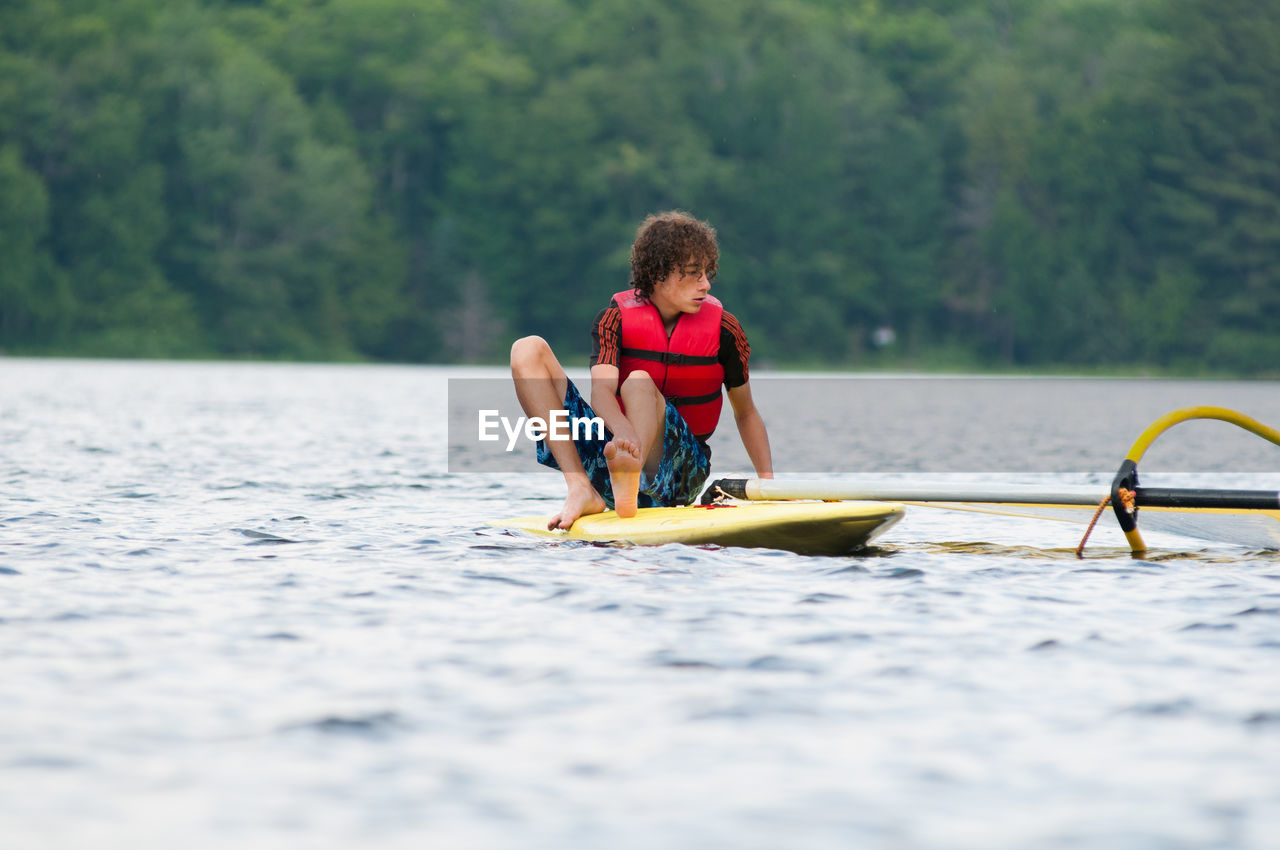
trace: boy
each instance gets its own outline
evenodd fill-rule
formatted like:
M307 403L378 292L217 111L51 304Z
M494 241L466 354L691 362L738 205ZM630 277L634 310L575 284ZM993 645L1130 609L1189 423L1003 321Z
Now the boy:
M631 290L616 293L592 325L591 404L587 405L543 338L532 336L515 341L510 355L517 396L527 416L550 421L552 410L567 410L570 419L600 417L608 429L603 439L545 439L538 442L538 462L562 470L569 493L560 511L547 527L569 529L579 516L614 508L620 517L634 516L638 507L680 505L694 501L710 471L710 449L707 442L718 421L722 400L721 387L726 387L741 439L759 478L773 477L767 430L753 401L748 378L749 345L738 321L708 294L717 270L718 250L714 228L682 212L675 211L648 217L640 227L631 252Z

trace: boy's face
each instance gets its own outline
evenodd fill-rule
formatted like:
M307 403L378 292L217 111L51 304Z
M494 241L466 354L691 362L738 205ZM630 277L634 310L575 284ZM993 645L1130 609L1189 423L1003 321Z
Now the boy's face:
M676 267L662 280L655 285L651 299L663 314L687 313L697 313L701 308L711 286L706 264L691 257L684 263Z

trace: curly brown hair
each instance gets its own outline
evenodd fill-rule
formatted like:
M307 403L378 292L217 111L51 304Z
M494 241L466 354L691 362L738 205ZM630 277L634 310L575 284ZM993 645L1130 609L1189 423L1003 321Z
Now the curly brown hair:
M709 279L715 279L718 263L718 247L715 228L682 211L676 210L647 217L639 228L630 255L631 273L630 285L644 298L650 297L656 284L667 277L673 270L691 259L705 268Z

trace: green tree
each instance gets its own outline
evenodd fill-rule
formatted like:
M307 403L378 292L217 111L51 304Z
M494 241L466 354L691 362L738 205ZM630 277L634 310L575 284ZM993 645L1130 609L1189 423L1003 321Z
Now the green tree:
M48 198L40 178L24 166L14 146L0 147L0 269L4 270L0 277L0 346L14 346L20 349L64 336L72 302L65 280L53 267L43 243L48 223Z
M1280 167L1275 158L1280 142L1280 7L1264 0L1227 0L1211 3L1197 0L1169 5L1168 31L1172 37L1165 72L1167 99L1162 105L1171 119L1166 125L1177 147L1160 160L1158 181L1165 232L1159 246L1178 259L1181 277L1199 282L1194 296L1196 316L1186 343L1202 349L1205 361L1216 366L1272 371L1280 360L1280 186Z
M48 199L47 230L41 234L46 250L40 276L48 290L48 306L60 316L45 341L78 353L124 355L169 353L184 348L194 336L194 320L186 300L169 286L155 260L155 248L164 234L162 171L141 142L147 117L130 89L139 72L121 22L97 13L87 3L27 5L11 12L5 22L33 37L24 47L28 54L5 64L21 76L5 88L5 98L17 105L3 136L14 139L27 166L38 175ZM127 19L137 4L127 4L116 11Z
M528 77L522 55L503 50L489 30L498 25L487 6L501 13L501 4L466 3L447 0L407 3L397 0L335 0L311 4L272 4L264 11L239 11L230 18L232 28L288 74L300 95L317 115L317 131L325 141L356 149L372 181L371 215L390 222L392 239L404 258L393 282L403 301L377 354L408 359L450 358L464 354L446 331L457 326L458 311L499 315L488 301L501 295L473 282L486 279L485 271L457 240L460 219L483 216L487 210L453 208L447 185L462 156L457 141L459 129L492 98ZM496 344L499 323L471 323L491 334ZM467 340L467 357L476 350L476 340Z
M170 275L196 301L219 350L227 354L308 357L346 357L385 346L384 334L401 306L398 295L401 258L384 218L373 214L371 181L353 150L316 139L310 113L284 74L240 41L212 26L208 14L192 8L165 13L156 29L154 62L163 70L150 95L154 108L167 114L154 143L167 154L171 227L161 252Z
M724 252L717 290L745 322L761 359L839 365L952 352L1001 364L1156 364L1188 369L1272 370L1280 347L1280 168L1272 163L1280 132L1280 10L1260 0L933 0L928 2L801 0L700 4L677 0L266 0L14 0L0 5L0 340L10 350L113 354L498 360L513 334L544 333L570 358L586 350L586 322L627 278L627 248L639 219L656 210L680 206L718 225ZM868 340L886 324L901 342L878 353Z

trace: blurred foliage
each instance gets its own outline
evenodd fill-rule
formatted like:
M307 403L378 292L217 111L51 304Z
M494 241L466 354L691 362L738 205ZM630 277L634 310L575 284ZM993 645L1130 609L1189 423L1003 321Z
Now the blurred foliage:
M514 335L541 333L571 361L586 351L588 320L626 280L629 242L647 212L681 207L717 225L723 254L716 291L743 322L762 361L835 367L921 364L1125 368L1276 374L1280 352L1280 5L1269 0L857 0L742 0L727 2L580 0L11 0L0 5L0 348L10 353L500 362Z

